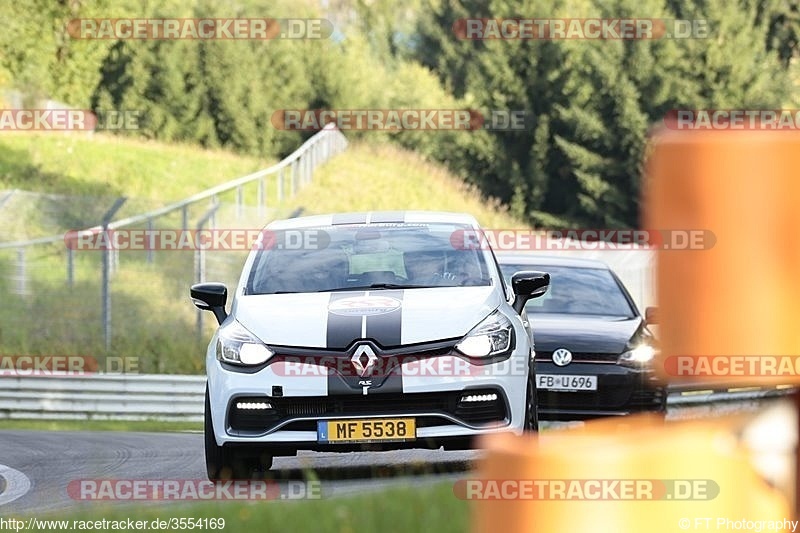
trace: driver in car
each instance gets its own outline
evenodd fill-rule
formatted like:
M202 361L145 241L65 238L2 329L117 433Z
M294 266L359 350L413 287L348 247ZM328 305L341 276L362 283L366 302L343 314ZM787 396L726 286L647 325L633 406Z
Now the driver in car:
M450 285L455 278L454 274L445 271L445 253L437 251L424 251L422 252L406 252L404 255L404 262L407 276L410 281L417 285L429 285L433 286Z

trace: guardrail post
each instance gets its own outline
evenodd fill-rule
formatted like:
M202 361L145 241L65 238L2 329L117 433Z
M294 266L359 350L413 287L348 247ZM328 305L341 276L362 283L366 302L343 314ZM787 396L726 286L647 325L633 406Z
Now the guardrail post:
M318 154L319 144L315 144L312 148L310 152L309 165L309 184L313 179L313 174L315 170L318 163Z
M16 281L16 285L15 292L20 295L27 295L27 285L26 262L25 254L26 252L25 248L20 248L17 250Z
M109 248L104 246L102 259L103 263L102 268L102 316L105 346L105 351L109 353L111 340L111 307L110 288L109 284L111 265L111 256ZM109 224L112 218L126 200L125 196L117 199L110 209L107 211L102 220L102 231L104 235L106 243L111 243L112 241L108 233L109 229Z
M71 247L67 247L67 284L68 288L72 289L74 284L74 251Z
M119 269L119 251L116 247L112 250L111 259L111 272L112 274L116 273Z
M188 228L188 207L189 206L185 205L182 208L182 230L186 231Z
M154 257L154 252L150 243L156 241L149 236L153 233L154 226L152 218L147 218L147 232L148 238L146 246L147 246L147 252L146 257L147 263L153 263Z
M110 314L111 306L109 281L110 273L110 252L106 247L102 252L102 316L105 347L106 352L110 351L111 328L111 318ZM108 241L108 227L105 223L102 230L107 243Z
M258 181L258 207L257 212L259 217L263 217L264 208L266 203L265 198L265 178L263 178Z
M206 268L205 249L202 247L198 247L195 251L195 256L194 275L195 283L201 283L205 281L206 275ZM214 220L215 214L219 207L219 203L215 203L198 222L196 229L198 233L201 231L206 223ZM202 339L203 324L205 312L198 309L196 312L196 321L197 335L198 339Z
M281 168L277 176L277 198L278 202L282 201L283 197L284 177L284 168Z
M290 194L292 197L296 194L297 186L297 177L299 172L298 165L298 161L297 159L292 162L291 167L292 171L291 178L291 183Z
M242 215L243 205L243 191L241 186L238 186L236 192L237 196L237 200L236 215L237 219L241 219Z

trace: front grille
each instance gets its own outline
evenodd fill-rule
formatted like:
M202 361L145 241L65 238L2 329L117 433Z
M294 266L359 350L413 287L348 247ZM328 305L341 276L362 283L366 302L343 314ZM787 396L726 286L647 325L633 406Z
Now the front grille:
M610 363L616 363L620 355L621 354L588 352L572 352L572 363L580 362L585 363L589 362ZM536 350L535 361L540 362L552 362L552 351L540 351Z
M296 416L300 417L321 415L325 413L325 405L318 402L312 402L300 401L298 402L286 405L280 412L282 416Z
M270 346L276 353L270 360L275 361L285 358L300 357L305 361L315 358L323 359L338 358L350 358L358 346L366 343L373 347L378 357L394 357L402 359L406 357L412 357L416 359L421 359L451 354L458 339L422 343L410 345L394 346L383 346L371 339L356 339L345 349L334 349L312 348L285 346Z
M642 388L638 387L632 388L630 384L626 385L619 385L601 386L598 391L573 392L561 392L549 391L541 389L537 391L537 396L540 407L546 409L565 409L582 410L586 409L607 410L622 410L629 411L654 409L661 405L664 392L660 389L646 387Z
M494 422L505 419L505 403L500 397L499 400L483 402L459 402L455 412L455 416L476 425Z
M401 394L397 393L316 397L282 397L278 398L260 397L235 398L230 404L228 416L229 426L232 431L265 432L285 421L305 417L385 415L412 415L416 413L438 413L450 415L470 425L479 425L505 421L508 415L505 397L499 389L467 389L469 390L438 393L423 393ZM234 408L237 402L249 400L256 402L269 401L273 408L259 411L245 411ZM497 394L497 399L493 401L464 403L460 401L462 396L466 394ZM316 430L315 422L299 421L284 426L288 430ZM418 420L420 427L427 425L436 425L435 420ZM439 425L448 423L439 419Z
M653 408L659 406L663 403L666 392L660 388L647 389L637 390L632 393L630 397L629 404L634 408Z
M627 402L630 397L630 390L622 389L609 389L597 391L571 392L558 392L548 391L540 389L537 393L538 404L541 408L548 409L591 409L604 410L622 408Z

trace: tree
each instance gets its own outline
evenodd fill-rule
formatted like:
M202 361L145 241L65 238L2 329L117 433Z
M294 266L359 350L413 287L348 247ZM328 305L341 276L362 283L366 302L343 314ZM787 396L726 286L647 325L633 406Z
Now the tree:
M525 131L490 132L494 154L487 154L471 145L457 153L449 152L443 158L460 161L456 170L479 185L486 194L499 197L527 220L541 225L620 227L638 224L640 186L647 131L671 109L777 107L791 99L790 70L770 36L774 32L778 0L766 7L758 0L742 0L735 7L721 0L698 0L677 5L661 0L565 0L545 6L532 2L493 1L487 5L469 0L443 0L430 6L420 19L418 60L434 69L447 87L484 110L525 110L530 118ZM710 38L634 40L461 40L450 30L455 19L469 17L510 18L535 15L540 18L640 18L644 12L653 18L704 19L710 21ZM783 36L776 42L791 43L791 39Z

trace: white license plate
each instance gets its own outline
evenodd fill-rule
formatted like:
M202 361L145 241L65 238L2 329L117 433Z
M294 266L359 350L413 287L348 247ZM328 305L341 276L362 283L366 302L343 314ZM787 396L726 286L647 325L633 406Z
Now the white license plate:
M537 388L540 389L562 391L593 391L597 390L597 376L589 375L538 374L536 377L537 381Z

